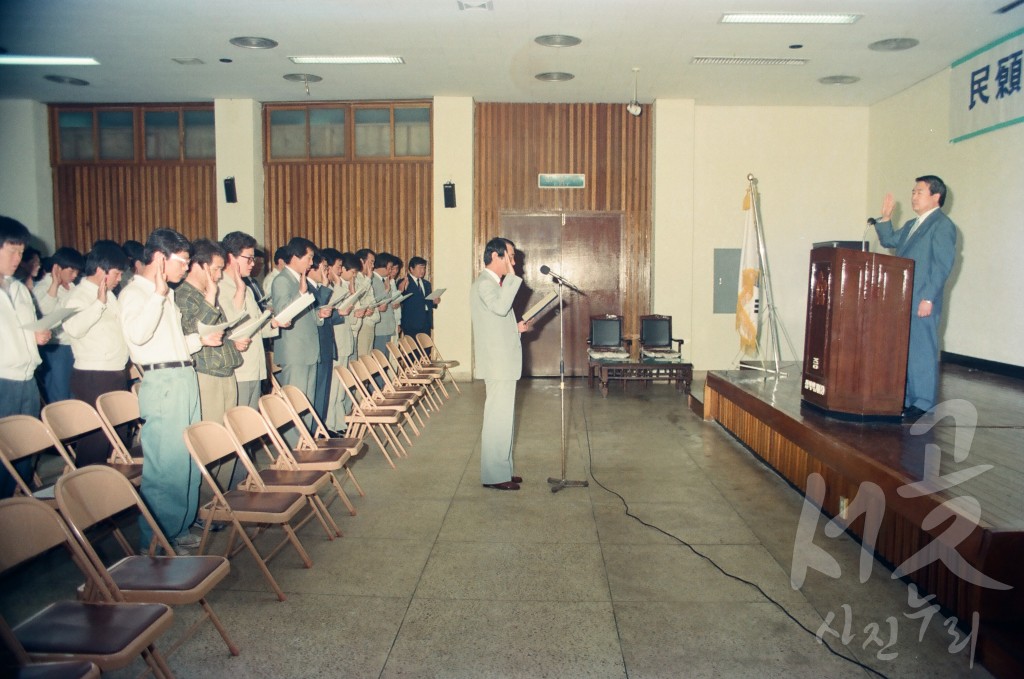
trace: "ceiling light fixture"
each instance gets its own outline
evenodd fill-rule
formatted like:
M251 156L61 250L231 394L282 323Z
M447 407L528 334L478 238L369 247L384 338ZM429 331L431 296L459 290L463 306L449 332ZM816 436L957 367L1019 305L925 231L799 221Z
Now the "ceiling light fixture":
M740 65L763 66L786 66L805 65L808 61L807 59L791 58L746 57L705 56L697 56L692 58L691 64L696 65Z
M634 81L633 96L630 102L626 106L626 111L634 117L639 117L642 112L642 108L638 102L637 97L637 87L638 71L641 70L637 67L633 67L632 70L634 77Z
M14 55L2 54L0 57L0 65L54 66L85 66L100 65L96 59L89 57L34 56L30 55Z
M563 72L543 72L535 75L536 79L547 82L562 82L571 80L575 77L574 74Z
M493 10L493 3L491 0L479 1L468 1L460 0L457 4L460 11L477 10L489 11Z
M818 80L819 83L827 85L847 85L859 82L860 78L856 76L846 75L832 75L823 77Z
M56 75L45 75L44 79L51 82L75 86L87 86L91 83L82 79L66 76Z
M278 46L278 42L270 38L249 36L242 36L233 38L229 40L230 44L239 47L249 49L271 49Z
M203 65L204 63L201 59L197 58L172 58L171 60L180 65L187 66Z
M322 82L322 77L314 74L299 73L285 74L283 77L286 80L294 82L300 82L304 84L307 96L310 96L310 90L309 83Z
M893 52L906 50L915 47L919 44L918 40L911 38L891 38L877 41L867 45L870 50L882 52Z
M856 14L826 13L744 12L723 13L720 23L759 24L852 24L859 20L862 15Z
M404 58L400 56L375 56L371 55L367 56L317 56L290 56L289 58L293 63L300 64L356 65L379 64L405 64Z
M564 47L571 47L579 45L582 41L579 37L563 34L549 34L538 36L535 40L536 43L543 46L559 48Z

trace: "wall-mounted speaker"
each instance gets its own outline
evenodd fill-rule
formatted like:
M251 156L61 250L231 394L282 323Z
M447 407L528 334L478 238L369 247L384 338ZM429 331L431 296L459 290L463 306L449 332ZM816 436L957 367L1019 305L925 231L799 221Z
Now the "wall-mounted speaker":
M449 181L443 185L444 205L445 208L456 208L456 199L455 186L453 182Z
M225 199L227 203L238 203L235 181L233 176L224 179L224 183Z

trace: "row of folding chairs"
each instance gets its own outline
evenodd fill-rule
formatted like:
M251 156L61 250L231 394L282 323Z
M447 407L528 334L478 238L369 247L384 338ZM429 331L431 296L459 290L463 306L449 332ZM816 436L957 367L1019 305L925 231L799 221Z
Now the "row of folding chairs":
M18 577L46 581L38 590L50 591L53 583L46 575L53 558L37 558L63 546L85 579L73 598L54 601L14 625L0 615L0 635L19 665L41 671L49 661L73 661L66 676L90 676L90 663L102 672L122 668L140 657L155 677L173 677L167 659L208 620L216 628L233 656L240 652L206 598L229 574L230 564L224 556L177 556L131 482L115 468L97 465L69 471L55 482L52 503L33 497L15 497L0 501L0 573L9 574L16 567L31 563L32 569L17 569ZM128 512L147 522L165 556L135 554L118 527ZM176 605L197 605L203 613L163 655L156 647L156 641L170 628ZM100 539L114 533L125 554L109 566L99 554L108 552Z

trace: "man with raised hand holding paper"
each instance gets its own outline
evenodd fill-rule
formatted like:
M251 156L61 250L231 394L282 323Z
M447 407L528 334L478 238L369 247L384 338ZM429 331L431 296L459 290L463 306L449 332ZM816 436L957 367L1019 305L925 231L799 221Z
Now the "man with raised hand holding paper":
M484 269L471 287L470 300L477 374L485 380L486 394L481 439L481 480L484 487L502 490L519 490L522 478L514 475L513 456L515 396L517 383L522 373L522 351L520 335L530 328L526 321L516 321L512 305L523 281L515 272L515 247L510 240L498 236L486 244L483 257Z

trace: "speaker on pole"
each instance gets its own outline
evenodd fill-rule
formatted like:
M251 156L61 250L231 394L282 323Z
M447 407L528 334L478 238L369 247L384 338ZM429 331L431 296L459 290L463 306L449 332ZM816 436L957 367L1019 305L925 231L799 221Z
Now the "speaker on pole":
M444 204L444 208L456 208L456 201L455 186L453 182L449 181L443 185Z
M235 183L235 178L232 176L224 179L224 183L225 199L227 203L237 203L237 195Z

